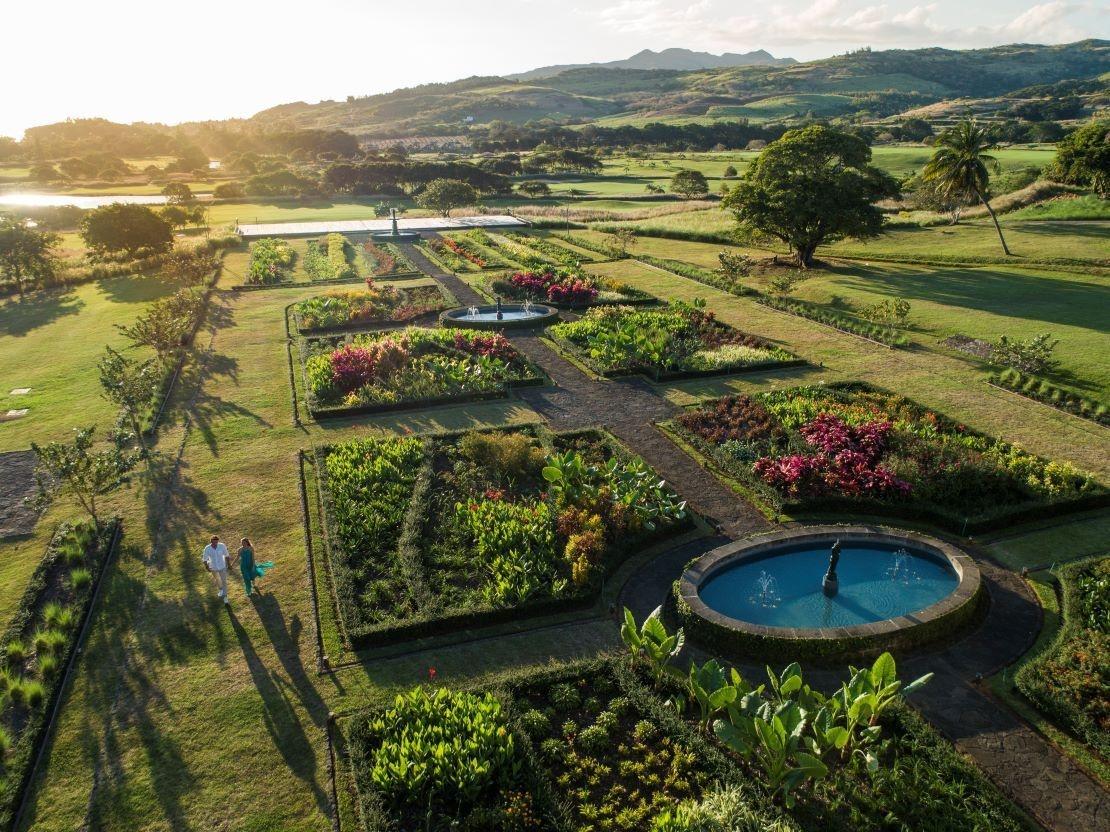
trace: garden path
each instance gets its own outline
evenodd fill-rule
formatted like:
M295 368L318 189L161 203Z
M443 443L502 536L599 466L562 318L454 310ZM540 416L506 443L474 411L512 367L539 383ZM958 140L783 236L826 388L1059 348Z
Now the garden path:
M983 625L973 634L942 651L918 655L902 664L908 679L933 671L934 680L914 696L914 705L980 767L1011 798L1047 828L1059 832L1088 832L1110 824L1110 795L1079 766L988 695L976 683L1017 659L1030 648L1041 626L1040 609L1022 578L980 556L979 563L992 600ZM771 524L749 503L735 494L659 432L652 423L676 415L679 410L640 378L611 380L591 378L559 354L534 332L506 332L516 347L545 370L557 386L519 390L517 395L556 427L569 428L602 425L640 455L702 514L716 524L719 536L697 540L663 554L631 576L622 590L620 602L641 619L668 597L673 581L688 561L725 542L771 528ZM463 305L480 304L486 300L460 278L439 268L413 246L401 246L423 272L445 285ZM821 687L835 687L839 682L832 672L817 672L813 678ZM742 668L753 678L763 675L761 667Z

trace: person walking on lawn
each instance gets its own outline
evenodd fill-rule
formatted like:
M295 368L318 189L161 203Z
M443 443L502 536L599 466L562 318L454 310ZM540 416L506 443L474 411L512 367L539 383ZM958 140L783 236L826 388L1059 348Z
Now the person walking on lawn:
M270 561L256 563L253 546L248 538L244 537L241 541L241 547L238 553L241 572L247 596L252 596L254 588L254 582L265 575L266 571L274 567L274 563Z
M229 552L226 546L217 535L213 535L208 546L203 550L202 559L206 570L215 575L219 595L225 605L229 605L227 577L228 573Z

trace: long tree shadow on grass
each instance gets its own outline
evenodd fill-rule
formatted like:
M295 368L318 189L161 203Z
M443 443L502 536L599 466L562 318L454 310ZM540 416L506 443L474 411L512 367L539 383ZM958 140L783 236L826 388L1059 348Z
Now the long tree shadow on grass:
M0 306L0 335L7 335L15 337L24 337L37 329L61 318L79 314L85 306L85 302L70 290L43 290L30 293L22 300L13 299Z
M283 687L289 684L268 668L254 647L247 632L231 608L227 612L237 637L253 681L259 693L264 711L263 722L284 762L297 778L305 782L311 789L319 811L326 815L330 812L330 800L317 781L317 767L315 751Z
M1110 317L1106 313L1110 300L1110 287L1088 280L1056 279L1004 268L987 266L979 268L944 268L912 272L899 270L892 274L883 269L846 269L842 278L845 286L854 290L981 311L1004 317L1019 318L1085 328L1102 333L1110 332Z

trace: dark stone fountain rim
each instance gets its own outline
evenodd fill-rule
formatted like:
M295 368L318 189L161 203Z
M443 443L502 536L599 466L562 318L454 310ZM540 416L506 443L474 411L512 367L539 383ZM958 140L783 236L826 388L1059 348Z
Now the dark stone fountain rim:
M440 321L443 325L452 327L491 330L534 328L553 324L559 321L559 310L546 304L536 303L531 305L532 310L541 313L528 318L509 320L468 320L464 317L468 314L470 307L458 307L446 310L440 314ZM518 312L523 310L523 303L502 303L500 308L504 312ZM496 304L486 304L476 306L480 314L496 312L498 308Z
M685 570L678 584L679 601L694 615L712 626L763 639L790 641L825 641L862 640L866 642L895 638L923 625L937 626L945 619L961 614L977 599L981 586L980 570L971 557L957 547L936 538L904 530L885 527L857 525L826 525L792 528L745 539L714 549L699 558ZM890 619L845 627L813 628L776 627L758 624L727 616L711 608L702 601L699 591L713 576L740 562L761 558L785 546L820 544L832 545L837 538L845 545L853 543L879 543L922 550L947 562L958 576L958 586L943 599L920 610Z

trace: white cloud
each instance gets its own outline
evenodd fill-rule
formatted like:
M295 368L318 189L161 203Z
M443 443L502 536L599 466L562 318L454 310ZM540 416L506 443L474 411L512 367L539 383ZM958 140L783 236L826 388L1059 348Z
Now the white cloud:
M801 46L809 44L868 45L880 48L936 45L957 47L980 46L1012 42L1065 42L1098 35L1090 31L1092 19L1106 19L1106 6L1089 2L1071 3L1060 0L1038 3L1016 14L1010 2L964 6L962 2L916 4L851 2L843 0L814 0L808 3L775 3L734 14L735 4L726 0L701 0L692 4L676 0L621 0L591 14L616 31L646 35L658 43L720 49L747 49L766 46ZM969 24L969 10L978 22Z

